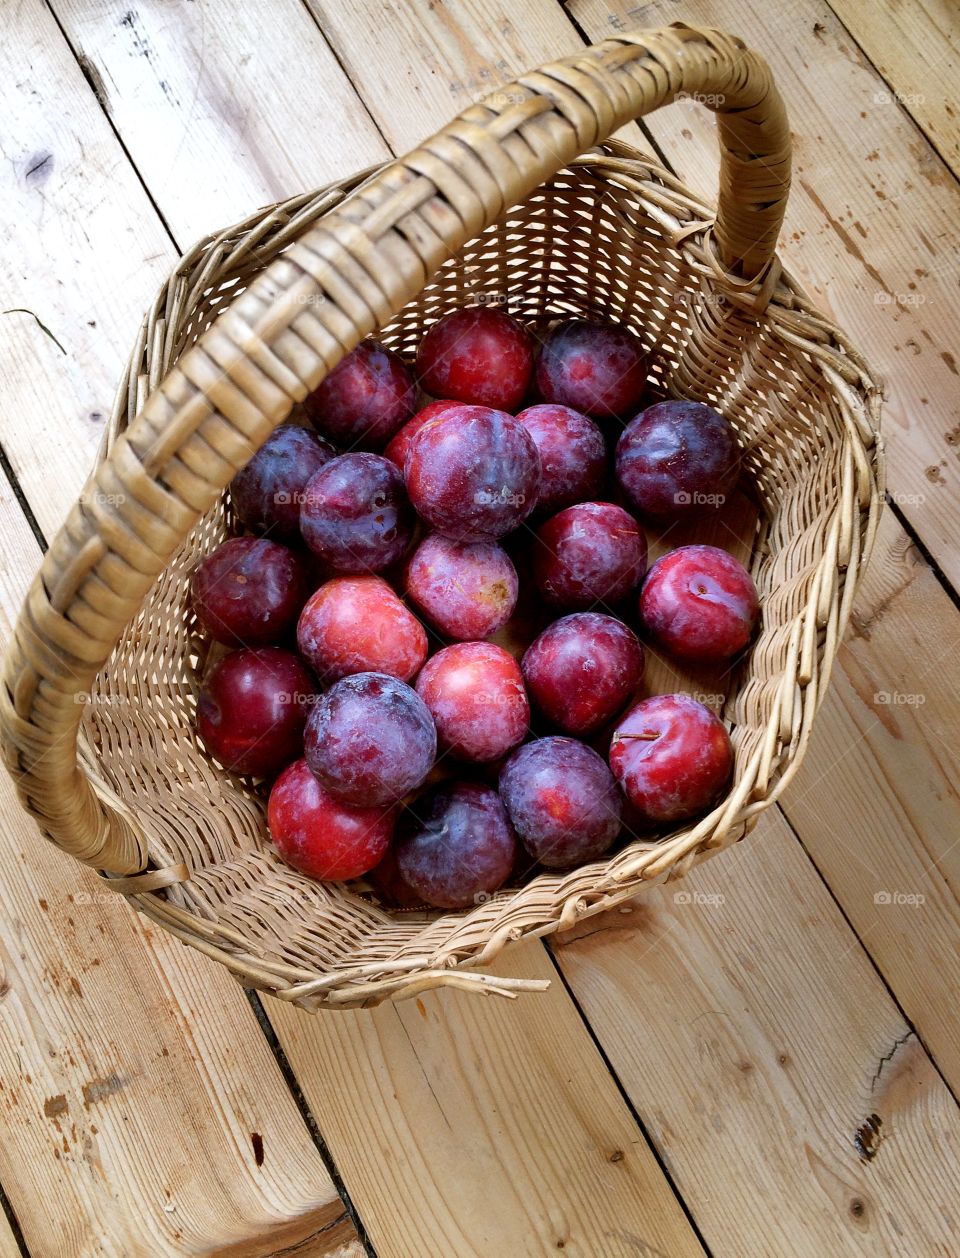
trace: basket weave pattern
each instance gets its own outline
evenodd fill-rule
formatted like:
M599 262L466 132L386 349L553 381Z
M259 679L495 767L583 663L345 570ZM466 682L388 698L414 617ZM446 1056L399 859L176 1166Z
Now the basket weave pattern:
M674 877L743 836L798 768L876 525L882 498L878 389L864 362L840 332L817 312L773 254L790 169L784 117L764 64L725 35L674 28L616 40L522 78L505 108L478 105L407 159L256 213L185 255L145 319L88 489L43 566L6 659L2 713L7 763L48 834L79 858L113 873L109 884L176 935L227 964L243 981L308 1007L371 1004L442 984L507 992L526 985L477 973L512 939L549 933L630 897L652 879ZM219 770L199 751L192 728L198 669L207 648L187 607L188 571L233 530L227 483L271 431L351 346L370 331L409 358L427 327L446 312L470 301L502 302L517 317L533 323L571 314L615 318L636 333L651 353L651 384L660 393L710 403L737 428L759 517L749 563L764 607L762 629L725 708L737 759L733 787L710 815L655 842L636 840L610 856L565 874L545 874L461 913L391 913L342 886L315 884L281 863L267 843L262 795ZM724 158L719 215L656 164L611 140L575 156L623 121L698 85L724 98L733 112L720 118ZM71 780L52 789L58 768Z

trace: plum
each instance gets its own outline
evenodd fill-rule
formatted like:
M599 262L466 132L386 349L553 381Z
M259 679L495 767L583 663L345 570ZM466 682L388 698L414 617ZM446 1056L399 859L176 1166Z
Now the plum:
M535 374L537 390L543 401L569 407L584 414L605 417L621 417L634 413L646 389L647 359L639 339L622 326L597 320L571 319L555 326L545 337L537 360Z
M524 739L529 727L529 705L519 666L512 656L502 648L491 643L469 642L448 646L429 659L417 679L416 689L434 718L440 747L461 759L483 763L498 759Z
M509 619L516 605L518 594L518 579L515 567L501 547L493 542L464 543L432 533L421 542L408 563L406 574L406 593L415 606L438 631L448 638L459 640L482 640L497 632Z
M650 636L669 654L679 659L709 663L724 661L739 653L750 642L759 614L759 599L753 580L742 564L723 549L707 545L688 545L667 553L654 563L643 585L640 597L640 615Z
M586 612L571 614L556 621L540 634L525 652L520 665L528 692L535 706L552 722L568 733L581 735L594 732L616 715L633 695L643 675L645 654L636 636L621 620L601 613Z
M621 507L610 503L590 502L569 507L544 522L537 531L532 554L533 577L538 590L549 604L570 609L586 609L598 603L609 605L617 603L638 587L646 570L647 548L645 535L635 519Z
M395 825L395 809L351 805L331 795L314 776L305 759L301 758L288 766L278 777L270 793L267 810L268 829L279 855L294 868L315 880L344 880L362 876L379 863L388 849Z
M382 673L367 672L345 677L318 699L310 713L305 732L305 757L321 784L336 797L351 803L375 806L395 802L424 783L436 757L436 732L430 711L415 691L395 678Z
M307 429L286 423L276 429L248 464L235 475L230 487L232 502L239 520L252 532L269 535L277 542L298 542L300 538L299 521L302 496L307 483L316 471L337 455L334 447Z
M622 801L612 773L600 755L574 738L549 736L527 744L514 751L501 771L499 789L511 823L529 853L548 869L566 869L596 858L608 849L621 830Z
M529 431L539 452L541 465L541 480L537 506L537 512L551 514L576 503L594 499L603 488L606 470L606 446L600 429L592 419L568 407L552 404L530 406L516 416Z
M396 862L403 880L426 903L442 909L457 909L483 902L507 880L514 866L517 843L502 803L496 791L478 784L464 782L436 788L417 800L415 807L400 818L396 846Z
M297 626L297 640L300 651L323 682L335 682L348 675L361 672L385 673L408 682L420 669L427 655L428 641L424 628L385 581L375 576L338 577L326 583L310 597L303 609Z
M310 574L302 557L281 544L262 538L228 538L192 570L189 586L191 603L200 624L216 641L229 645L257 646L275 644L292 629L309 592Z
M481 406L465 405L452 409L422 427L411 442L405 466L407 492L418 514L440 533L461 541L493 540L515 529L535 508L540 486L540 461L536 446L525 426L507 413Z
M392 462L376 454L357 452L339 456L318 471L307 484L301 508L300 524L303 537L309 547L326 565L337 573L354 574L379 571L397 561L407 548L412 536L415 520L400 473Z
M691 401L667 400L650 406L631 421L620 436L615 455L617 479L628 501L641 514L660 519L679 518L696 511L721 505L736 482L739 471L739 450L733 428L721 414L709 406Z
M417 355L417 370L422 387L432 395L509 412L513 412L523 401L531 378L534 354L532 341L522 324L502 311L482 306L470 306L451 312L431 327L421 341Z
M651 697L636 705L620 722L610 744L610 767L641 822L653 824L674 822L702 813L717 800L732 773L733 755L729 734L717 716L701 703L686 694L668 694Z
M317 685L303 662L295 655L276 646L233 650L218 661L204 680L199 694L196 718L196 729L207 751L234 773L268 777L301 754L308 709Z
M319 432L337 445L348 449L359 445L374 450L381 449L414 413L416 398L416 386L410 371L399 355L375 341L365 341L348 353L306 399L305 408L311 421Z

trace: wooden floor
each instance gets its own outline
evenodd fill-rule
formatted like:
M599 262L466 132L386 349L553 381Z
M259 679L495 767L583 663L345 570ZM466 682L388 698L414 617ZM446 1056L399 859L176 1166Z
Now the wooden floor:
M6 0L0 11L0 424L0 614L7 629L40 556L86 476L142 313L177 255L199 236L267 203L405 150L467 103L527 67L623 28L681 20L732 29L770 59L793 118L796 182L782 245L789 264L886 377L890 505L803 771L747 842L670 888L548 947L533 942L506 955L505 971L553 979L549 993L508 1002L447 994L377 1011L309 1016L272 1001L249 1001L226 973L139 921L88 874L39 840L2 778L0 844L0 1258L315 1255L692 1258L831 1258L960 1254L960 806L958 802L960 511L960 191L959 18L955 0L652 0L522 0ZM637 142L657 149L692 187L713 196L717 150L708 112L685 101L651 116Z

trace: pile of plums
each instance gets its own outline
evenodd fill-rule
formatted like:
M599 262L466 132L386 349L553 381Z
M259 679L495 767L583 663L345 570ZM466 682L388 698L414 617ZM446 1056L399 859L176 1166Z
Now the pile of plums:
M649 398L647 361L638 339L622 326L579 318L556 323L539 339L501 309L482 304L459 309L434 323L419 345L415 367L373 340L356 347L306 400L300 420L279 427L231 484L232 511L249 535L231 537L200 562L191 575L191 605L204 636L223 646L210 653L198 703L197 730L206 750L231 772L268 780L268 827L279 855L310 878L337 880L365 877L385 904L453 909L473 905L533 869L564 870L595 859L627 837L701 814L719 799L732 773L728 731L710 709L686 694L643 695L644 643L685 664L730 662L749 645L759 613L755 584L737 559L712 545L686 545L666 553L647 572L646 526L663 532L675 521L717 509L739 476L739 448L727 419L703 403Z

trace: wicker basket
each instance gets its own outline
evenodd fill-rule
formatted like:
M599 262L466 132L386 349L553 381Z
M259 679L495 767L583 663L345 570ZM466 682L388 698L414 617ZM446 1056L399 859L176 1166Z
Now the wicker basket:
M195 247L179 264L144 321L92 478L44 560L30 591L5 660L2 717L5 757L24 803L49 839L103 873L105 883L175 935L228 966L242 982L308 1008L373 1004L443 984L508 994L539 985L479 973L509 940L553 932L634 895L650 879L674 877L743 836L798 768L883 501L878 388L860 356L808 300L774 255L789 185L789 136L783 107L765 63L729 35L679 26L615 37L529 74L468 109L436 136L400 160L265 210ZM650 347L654 388L716 405L736 426L755 489L759 517L749 562L765 608L758 640L723 709L737 754L734 785L708 817L655 841L634 841L607 858L565 874L545 874L461 913L391 914L353 888L312 883L278 861L267 842L262 794L214 768L192 736L197 661L204 649L186 605L189 567L231 531L227 483L274 429L357 341L372 332L407 354L439 315L470 300L503 300L524 320L593 313L623 321ZM682 95L702 100L717 112L721 155L720 207L714 212L663 169L607 137L619 126Z

